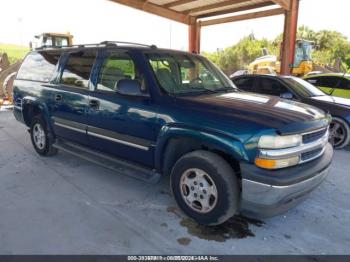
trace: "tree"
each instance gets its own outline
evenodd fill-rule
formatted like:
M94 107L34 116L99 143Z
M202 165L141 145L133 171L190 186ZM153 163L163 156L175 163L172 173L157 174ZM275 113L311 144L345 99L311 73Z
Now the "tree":
M253 34L251 34L243 38L235 45L227 48L222 51L218 51L213 53L203 53L206 57L215 63L228 74L240 69L245 68L253 61L258 57L262 56L262 49L267 48L269 52L275 53L276 49L273 45L272 42L266 39L257 40Z
M265 47L270 54L276 55L278 56L283 36L282 34L279 35L272 41L265 39L260 40L255 38L254 34L250 34L242 39L236 44L223 50L212 53L203 53L206 57L215 63L228 74L238 70L247 68L248 65L258 57L262 56L262 51ZM327 30L315 31L306 26L299 26L297 34L297 38L313 41L316 47L312 55L313 62L329 65L333 65L336 60L340 58L343 62L345 68L350 68L350 43L346 37L340 33L336 31Z

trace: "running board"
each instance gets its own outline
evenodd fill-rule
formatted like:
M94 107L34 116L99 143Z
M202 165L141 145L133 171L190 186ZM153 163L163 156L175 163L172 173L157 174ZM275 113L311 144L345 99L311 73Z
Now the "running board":
M138 164L133 163L128 161L122 160L113 156L86 147L81 145L66 141L58 138L52 146L60 150L71 154L101 166L112 170L119 174L141 180L151 184L155 184L159 182L161 175L154 170L144 167Z

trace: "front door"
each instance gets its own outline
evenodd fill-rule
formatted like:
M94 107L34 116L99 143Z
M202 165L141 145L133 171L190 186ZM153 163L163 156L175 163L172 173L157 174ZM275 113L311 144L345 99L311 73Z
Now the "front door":
M154 146L157 136L156 128L157 124L157 116L151 99L148 93L142 76L143 74L138 68L132 55L125 51L114 51L106 53L102 57L99 67L96 71L96 84L95 91L91 93L89 103L94 106L89 108L88 119L88 133L90 146L124 159L137 162L144 165L149 166L153 165ZM143 96L129 96L116 93L117 82L123 79L129 79L138 80L145 95Z

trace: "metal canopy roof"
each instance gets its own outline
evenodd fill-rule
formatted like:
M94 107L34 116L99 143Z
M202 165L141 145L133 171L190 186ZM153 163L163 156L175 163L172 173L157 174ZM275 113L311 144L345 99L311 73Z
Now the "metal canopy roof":
M141 10L179 22L187 24L192 24L196 21L200 20L202 26L256 18L281 14L290 9L290 0L108 0L110 1L118 3ZM271 10L267 10L240 15L233 16L214 19L209 19L214 16L233 14L237 12L246 11L268 6L277 7Z
M218 24L264 17L284 14L284 30L282 47L281 74L290 74L292 70L290 66L294 63L294 57L296 36L299 5L299 0L108 0L131 7L185 24L189 26L189 52L200 53L200 36L202 27Z

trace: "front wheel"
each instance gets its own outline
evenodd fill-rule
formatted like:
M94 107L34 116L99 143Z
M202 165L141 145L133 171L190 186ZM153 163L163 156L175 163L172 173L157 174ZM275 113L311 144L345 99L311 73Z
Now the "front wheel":
M39 116L37 116L32 119L30 131L31 139L34 148L39 155L45 156L49 156L54 155L57 153L57 149L53 147L49 137L49 135L45 121Z
M229 219L237 212L239 205L239 182L231 166L220 156L211 152L199 150L186 154L177 161L171 173L171 187L176 201L184 213L201 224L208 225L217 225L222 223Z
M350 142L350 128L348 124L342 119L337 117L333 117L330 126L330 135L329 140L335 149L340 149L346 147Z

